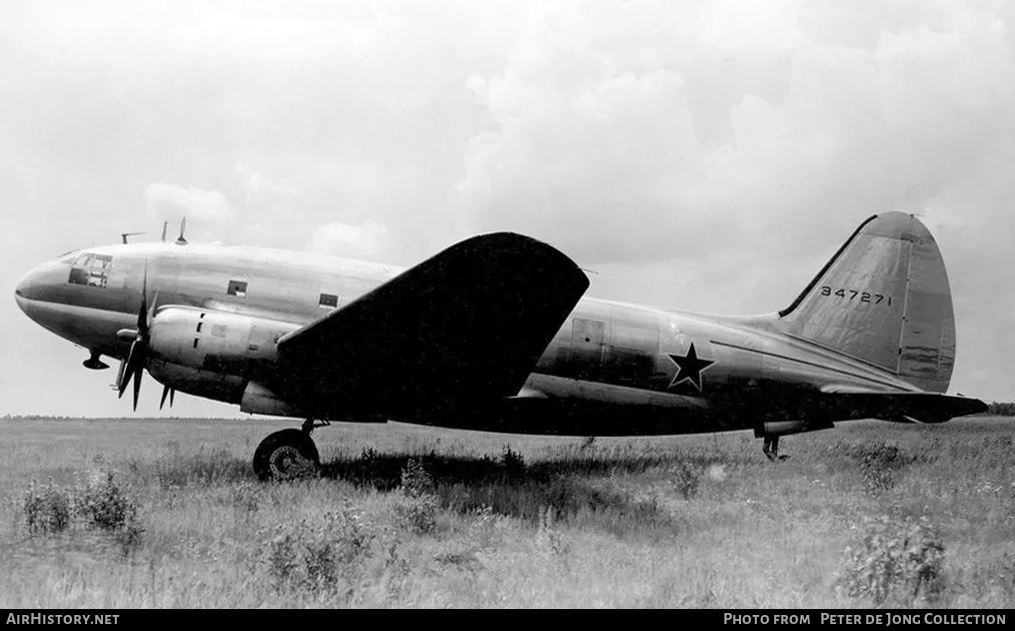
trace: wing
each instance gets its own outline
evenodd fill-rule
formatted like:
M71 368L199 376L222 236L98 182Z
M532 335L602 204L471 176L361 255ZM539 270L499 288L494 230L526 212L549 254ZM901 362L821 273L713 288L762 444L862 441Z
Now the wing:
M344 307L280 339L278 349L286 394L322 418L339 418L366 413L418 419L431 416L485 408L519 392L539 358L589 285L589 279L570 259L552 247L528 237L510 233L495 233L472 238L453 246L396 277Z

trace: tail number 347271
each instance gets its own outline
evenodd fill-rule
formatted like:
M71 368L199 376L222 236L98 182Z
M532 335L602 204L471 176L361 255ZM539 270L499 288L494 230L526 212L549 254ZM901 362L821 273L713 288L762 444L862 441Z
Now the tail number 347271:
M820 286L820 295L827 297L833 296L849 300L858 300L863 303L880 304L891 306L892 302L892 296L882 294L843 288L835 288L828 286Z

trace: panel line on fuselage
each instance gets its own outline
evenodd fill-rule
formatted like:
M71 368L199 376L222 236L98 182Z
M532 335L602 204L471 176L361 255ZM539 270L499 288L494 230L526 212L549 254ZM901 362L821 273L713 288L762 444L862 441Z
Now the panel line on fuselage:
M754 353L810 366L842 374L854 378L872 382L880 385L887 386L900 391L906 391L897 384L890 381L885 381L846 370L827 365L809 361L794 357L739 345L719 341L712 339L711 343L721 346Z
M786 331L783 335L808 347L814 347L831 355L851 361L881 372L886 371L885 367L865 359L861 358L826 345Z

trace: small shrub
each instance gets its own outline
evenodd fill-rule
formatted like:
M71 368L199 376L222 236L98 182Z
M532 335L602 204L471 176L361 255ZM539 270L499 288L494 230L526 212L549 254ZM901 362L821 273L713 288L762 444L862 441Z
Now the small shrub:
M111 533L125 556L134 551L140 546L145 531L139 520L137 504L116 480L113 471L99 471L90 476L83 488L79 489L75 501L75 513L83 519L86 527L99 529Z
M880 495L895 487L897 472L906 465L910 463L911 459L904 456L897 445L887 444L881 440L868 442L855 446L852 450L851 456L858 461L866 484L867 492L874 496Z
M944 566L945 549L939 531L925 519L904 522L883 518L868 525L861 544L846 549L845 571L840 577L840 584L850 596L870 599L877 605L911 606L924 602L935 604L943 593L945 585Z
M436 488L432 478L420 460L415 458L410 458L401 473L401 491L406 495L410 497L419 497L427 495L434 495Z
M274 535L266 547L265 565L275 587L278 591L335 592L343 588L348 590L361 580L364 570L364 561L368 557L373 536L363 527L359 514L347 507L340 511L326 513L321 523L311 524L305 520L295 524L285 523L275 528Z
M368 553L370 544L374 537L362 523L362 518L359 512L347 506L341 511L327 513L325 517L325 528L334 544L338 562L344 564L353 563Z
M100 471L90 477L77 498L76 511L84 519L87 526L113 532L125 530L137 524L137 505L125 492L117 481L112 471Z
M23 512L29 533L33 535L62 532L70 526L72 513L72 503L70 495L66 490L50 485L38 485L33 481L25 493L23 504Z
M432 478L418 459L411 458L402 472L400 492L402 496L395 505L395 512L400 524L416 534L428 534L436 528L436 516L440 503Z
M700 485L702 473L700 468L682 461L674 464L670 469L671 481L675 488L682 498L686 500L692 498L696 495Z
M29 533L34 535L60 532L70 527L74 521L81 521L86 528L96 528L112 533L125 555L140 546L144 530L138 519L136 503L127 496L111 472L100 472L91 477L83 486L70 490L49 485L42 486L32 483L25 495L23 509Z
M510 446L504 445L501 461L506 473L509 478L516 478L521 476L525 471L525 464L522 456L510 448Z

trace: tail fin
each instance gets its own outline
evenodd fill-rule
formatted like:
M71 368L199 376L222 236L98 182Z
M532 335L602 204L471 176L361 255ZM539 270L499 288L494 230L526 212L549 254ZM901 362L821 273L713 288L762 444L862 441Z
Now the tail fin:
M870 217L861 225L790 306L778 313L788 333L888 370L921 389L936 392L946 392L954 365L955 342L954 312L945 266L937 244L925 226L912 215L890 212Z

